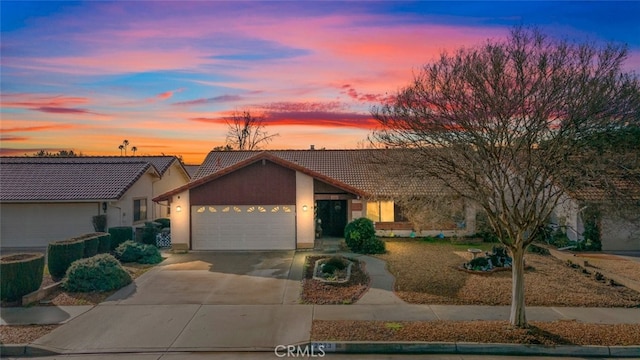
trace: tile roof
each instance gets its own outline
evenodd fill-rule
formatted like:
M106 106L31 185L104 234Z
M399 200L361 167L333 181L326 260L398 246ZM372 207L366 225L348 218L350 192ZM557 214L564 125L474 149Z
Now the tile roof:
M0 157L0 162L5 163L61 163L136 163L145 162L151 164L160 175L162 176L174 161L179 161L175 156L80 156L78 157Z
M191 181L197 181L222 171L242 162L246 162L264 153L282 160L287 163L294 164L309 171L310 175L317 175L322 178L335 181L338 185L342 184L359 190L368 197L391 197L401 195L429 195L441 191L442 187L432 181L419 181L409 178L387 178L378 171L375 162L383 150L361 149L363 150L286 150L260 151L211 151Z
M157 172L149 162L142 161L100 162L93 158L87 161L82 161L83 158L0 158L0 201L6 202L63 201L79 201L112 200L118 199L144 174L148 171Z

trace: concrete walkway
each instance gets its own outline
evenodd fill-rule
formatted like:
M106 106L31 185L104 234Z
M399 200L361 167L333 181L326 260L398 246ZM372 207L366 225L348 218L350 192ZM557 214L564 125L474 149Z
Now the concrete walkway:
M405 303L393 294L393 278L388 272L383 261L368 256L344 253L363 261L371 279L371 289L354 305L308 305L296 304L290 301L300 293L299 283L304 272L304 258L321 252L296 252L287 279L282 303L276 304L247 304L243 305L201 304L134 304L106 302L94 307L39 307L2 309L2 324L28 324L63 323L60 327L30 344L59 354L89 353L193 351L272 351L276 345L305 344L309 342L313 320L433 321L438 320L458 321L471 320L508 320L509 306L414 305ZM527 317L531 321L575 320L581 322L607 324L640 323L640 309L613 308L527 307Z

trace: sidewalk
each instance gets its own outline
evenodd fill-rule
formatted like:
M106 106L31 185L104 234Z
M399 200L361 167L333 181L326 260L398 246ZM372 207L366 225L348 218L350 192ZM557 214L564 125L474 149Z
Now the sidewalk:
M393 278L386 270L384 262L376 258L354 254L345 254L363 260L372 280L371 289L354 305L306 305L287 303L272 305L213 305L191 304L167 305L133 305L104 303L94 307L52 307L8 308L1 311L2 325L35 324L65 324L52 332L38 339L24 349L31 352L72 354L89 353L211 351L272 351L278 345L305 345L310 343L311 326L314 320L448 321L493 320L507 321L509 317L509 306L414 305L405 303L393 293ZM512 344L476 344L474 349L454 343L448 344L410 343L394 344L378 343L333 343L337 351L414 352L432 352L438 349L442 352L490 354L501 351L505 354L573 354L583 356L615 356L610 347L586 347L554 348ZM533 307L527 307L527 316L530 321L576 320L580 322L606 324L640 323L640 309L618 308ZM316 251L296 253L288 281L301 279L303 269L301 257L316 254ZM640 347L622 347L622 353L640 353ZM3 345L4 352L11 346Z

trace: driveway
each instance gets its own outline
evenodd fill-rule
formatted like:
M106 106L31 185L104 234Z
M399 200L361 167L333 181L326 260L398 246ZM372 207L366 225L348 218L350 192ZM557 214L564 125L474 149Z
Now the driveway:
M187 254L165 254L170 257L153 269L138 278L135 282L119 291L107 299L107 304L165 305L178 304L216 304L220 305L291 304L296 303L299 291L301 271L291 271L294 258L294 251L279 251L253 252L191 252Z

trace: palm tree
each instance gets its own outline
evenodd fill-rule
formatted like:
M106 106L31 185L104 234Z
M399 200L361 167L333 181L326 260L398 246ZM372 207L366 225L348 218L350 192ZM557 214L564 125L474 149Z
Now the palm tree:
M138 150L136 146L133 146L131 149L133 153L133 155L134 157L137 150Z
M127 154L127 146L129 145L129 141L126 139L124 140L123 141L124 151L125 157Z
M121 152L121 157L123 154L123 149L125 149L125 146L121 144L120 146L119 144L119 148Z

